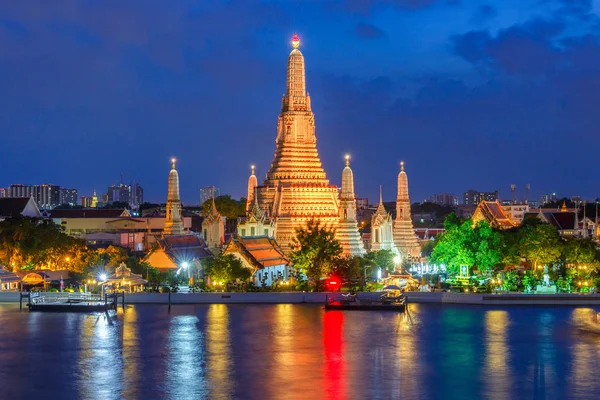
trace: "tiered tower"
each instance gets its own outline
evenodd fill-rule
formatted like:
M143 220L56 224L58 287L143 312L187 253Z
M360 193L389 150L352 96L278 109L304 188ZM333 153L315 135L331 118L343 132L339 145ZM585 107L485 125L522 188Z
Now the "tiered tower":
M287 90L282 99L282 106L278 121L275 155L263 185L256 188L259 206L275 223L275 238L285 251L289 251L291 243L295 235L295 229L304 226L310 219L315 219L331 229L336 229L339 217L338 191L336 186L330 185L320 160L316 145L314 115L311 110L310 96L306 92L304 58L299 49L299 37L295 34L292 39L293 49L289 55L287 69Z
M396 204L396 217L394 225L394 242L396 247L403 256L409 256L415 260L420 257L421 250L416 237L413 227L411 214L407 175L404 169L404 162L401 162L401 170L398 176L398 194Z
M339 220L336 232L336 238L341 244L344 254L349 255L362 255L366 253L357 225L356 214L356 204L354 190L354 184L353 173L349 162L350 156L345 155L346 165L342 173L342 182L340 198Z
M175 167L175 159L172 159L172 168L169 174L168 183L168 195L166 209L166 218L164 230L164 235L182 235L185 233L181 213L182 206L181 205L179 189L179 178L178 173Z
M375 213L372 215L371 224L371 251L387 250L396 251L394 243L393 228L393 220L390 214L385 209L382 199L382 189L380 185L380 201Z
M218 254L221 252L224 241L225 224L223 218L216 208L215 198L213 193L211 209L205 217L202 226L203 237L207 245L213 254Z
M255 198L256 186L257 188L258 184L257 178L255 174L255 167L253 164L251 167L251 174L248 180L248 191L247 196L246 213L250 212L250 211L253 206Z

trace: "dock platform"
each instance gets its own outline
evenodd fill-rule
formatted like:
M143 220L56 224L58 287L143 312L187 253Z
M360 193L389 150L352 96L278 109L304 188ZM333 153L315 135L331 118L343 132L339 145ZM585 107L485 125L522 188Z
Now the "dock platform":
M103 312L117 309L119 297L124 308L124 293L113 293L101 295L84 293L50 293L30 292L21 294L21 303L20 307L22 311L22 304L24 299L28 299L27 306L30 311L63 312Z

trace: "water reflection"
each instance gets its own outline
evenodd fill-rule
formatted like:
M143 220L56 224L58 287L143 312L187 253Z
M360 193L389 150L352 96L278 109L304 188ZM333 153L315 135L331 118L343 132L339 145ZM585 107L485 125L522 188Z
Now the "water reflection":
M9 383L2 390L2 398L34 398L60 395L60 399L173 398L306 398L313 400L325 398L390 399L406 398L473 399L487 398L570 399L594 399L600 387L595 375L600 365L600 335L578 330L574 323L589 318L590 309L525 307L490 308L441 305L411 305L413 324L393 313L324 312L320 307L305 305L218 305L177 308L179 316L167 313L165 306L129 306L113 320L90 315L35 313L0 312L0 381Z
M410 312L401 314L396 317L397 323L396 353L395 356L399 378L399 384L393 386L393 398L416 398L420 397L419 388L419 380L415 373L416 366L419 362L418 358L419 356L416 346L416 341L415 316L418 315L418 305L410 305Z
M208 309L206 330L207 374L210 384L210 398L230 398L233 389L232 378L233 373L232 368L232 362L229 326L229 313L228 306L223 304L211 304Z
M590 308L580 308L573 310L571 319L573 327L578 330L579 340L575 341L572 350L572 365L571 372L567 380L569 384L569 393L582 398L591 397L595 394L595 388L597 380L596 372L600 366L600 337L596 334L579 330L582 325L589 322L592 318L596 311ZM591 368L590 364L595 365L595 368Z
M346 379L346 366L344 356L344 339L343 335L344 321L344 312L340 311L328 311L323 313L323 332L324 368L323 382L322 386L325 390L328 399L344 399L348 397Z
M78 386L83 398L119 398L122 387L122 361L118 330L113 326L113 321L105 314L83 316L79 341L80 350L78 362Z
M492 310L487 312L485 316L486 342L486 353L485 357L486 363L483 372L484 373L483 382L487 385L486 390L488 397L492 399L503 399L507 397L507 393L510 393L512 379L511 378L508 366L508 351L507 340L508 318L508 312L499 310Z
M139 346L137 313L137 309L132 306L128 306L122 314L122 331L123 385L123 392L122 394L124 398L135 398L140 382L141 375L138 369L138 366L141 360L141 356Z
M170 394L171 398L180 399L202 396L206 395L207 391L202 368L203 357L202 344L202 336L197 326L198 318L194 315L179 315L172 318L169 333L167 348L167 360L166 391Z

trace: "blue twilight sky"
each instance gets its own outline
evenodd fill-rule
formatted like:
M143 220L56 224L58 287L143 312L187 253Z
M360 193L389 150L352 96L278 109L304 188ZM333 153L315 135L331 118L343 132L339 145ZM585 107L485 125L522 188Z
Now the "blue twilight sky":
M80 195L89 195L95 187L101 193L123 173L125 181L140 180L148 201L165 201L170 157L177 156L183 202L199 203L199 187L213 184L236 197L245 195L250 163L255 165L262 181L274 154L277 117L284 88L291 33L298 31L307 67L307 85L316 117L318 148L331 183L340 184L344 153L351 152L357 195L376 200L380 183L386 200L394 199L400 160L405 160L413 202L443 191L459 195L467 189L498 190L508 199L512 182L523 197L525 184L531 183L533 199L546 192L592 198L599 195L596 168L600 145L600 0L349 0L345 1L75 0L0 0L0 188L15 183L52 183L79 189Z

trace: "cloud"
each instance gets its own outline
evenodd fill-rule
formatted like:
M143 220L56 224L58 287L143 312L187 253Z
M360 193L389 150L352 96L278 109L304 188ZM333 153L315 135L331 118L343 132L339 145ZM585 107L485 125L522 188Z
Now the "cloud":
M359 23L355 25L354 31L356 35L360 38L365 39L377 39L382 38L386 36L385 32L374 25L366 23Z
M471 19L471 23L477 24L481 24L486 22L492 19L497 16L498 12L496 8L490 5L485 4L479 6L474 14Z
M461 0L346 0L337 5L346 11L353 13L364 15L368 15L377 10L381 10L389 8L394 8L398 10L419 10L431 7L438 4L453 6L458 6L461 2Z
M496 36L492 36L488 31L473 31L460 35L455 35L451 39L455 53L467 61L479 67L484 66L510 74L540 75L547 72L558 66L563 50L558 47L554 41L565 29L563 22L535 19L522 24L513 26L499 32Z

